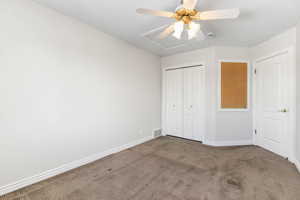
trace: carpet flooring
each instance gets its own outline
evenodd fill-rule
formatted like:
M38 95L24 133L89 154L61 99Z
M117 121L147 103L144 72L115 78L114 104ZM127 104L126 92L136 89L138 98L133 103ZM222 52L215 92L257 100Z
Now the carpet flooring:
M282 158L261 148L253 146L235 147L223 147L217 148L206 146L196 142L170 137L161 137L135 147L107 157L85 166L28 187L0 198L2 200L300 200L300 175L293 164Z

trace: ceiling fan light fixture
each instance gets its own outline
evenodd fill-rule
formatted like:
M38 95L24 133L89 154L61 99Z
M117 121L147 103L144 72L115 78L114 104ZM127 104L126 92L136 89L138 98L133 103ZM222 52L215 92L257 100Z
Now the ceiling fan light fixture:
M189 24L188 35L188 39L190 40L196 37L198 32L199 32L201 27L200 24L199 24L192 22Z
M201 38L206 39L206 36L200 28L201 28L199 24L194 23L194 21L222 20L223 19L234 19L238 18L240 14L240 10L238 8L232 9L227 9L204 11L198 11L197 6L198 0L181 0L181 4L176 8L175 12L164 11L141 8L137 9L137 13L155 16L170 18L177 20L177 22L170 25L158 36L162 40L174 32L173 36L178 39L181 39L184 30L187 25L187 31L189 41L197 36L197 39Z
M173 36L178 39L181 39L181 36L184 29L184 23L183 21L179 21L175 23L174 26L174 32Z
M181 39L182 32L175 32L173 33L173 37L174 37L179 40Z

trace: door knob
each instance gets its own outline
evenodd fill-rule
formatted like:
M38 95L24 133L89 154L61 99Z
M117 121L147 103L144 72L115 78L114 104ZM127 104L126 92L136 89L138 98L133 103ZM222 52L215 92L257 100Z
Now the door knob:
M283 109L278 112L286 113L289 111L287 109Z

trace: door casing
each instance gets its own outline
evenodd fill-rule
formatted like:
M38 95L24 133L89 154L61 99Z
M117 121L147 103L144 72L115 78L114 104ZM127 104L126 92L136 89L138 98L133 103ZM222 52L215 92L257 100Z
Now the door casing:
M257 84L255 71L257 68L257 63L283 54L287 54L288 58L287 67L288 65L287 73L289 78L286 89L287 89L287 106L289 109L287 122L287 136L283 142L286 147L285 151L288 159L293 162L295 162L295 142L294 142L296 135L296 97L296 66L295 51L293 47L289 47L291 48L284 49L280 51L275 52L269 55L262 57L258 59L253 62L253 100L252 99L253 105L253 141L254 145L258 145L258 133L256 132L257 128L257 122L258 118L257 113L257 104L256 106L257 98L257 88L256 90Z

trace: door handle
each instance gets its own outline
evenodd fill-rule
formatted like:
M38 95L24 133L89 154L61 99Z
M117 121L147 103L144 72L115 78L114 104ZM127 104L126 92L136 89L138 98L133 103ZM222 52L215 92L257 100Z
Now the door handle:
M288 112L288 109L283 109L279 110L279 112L286 113Z

